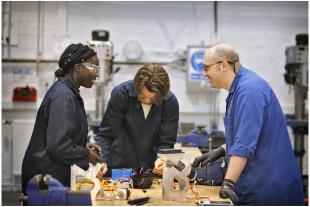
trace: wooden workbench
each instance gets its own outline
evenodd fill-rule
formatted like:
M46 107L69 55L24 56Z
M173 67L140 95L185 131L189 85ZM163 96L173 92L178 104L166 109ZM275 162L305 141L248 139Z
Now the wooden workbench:
M150 201L143 205L158 206L194 206L196 199L194 195L191 190L188 190L187 195L186 201L182 202L166 201L162 200L162 189L161 180L158 182L153 182L152 186L144 192L140 189L131 189L129 200L145 197L150 197ZM196 185L197 188L201 196L208 196L210 200L228 201L228 199L223 199L219 197L220 186L214 186ZM176 149L182 149L183 152L185 152L184 156L182 160L188 163L192 163L196 157L201 155L200 150L196 147L182 147L180 143L176 143L174 147ZM119 200L113 199L115 200L97 200L93 201L93 205L104 206L121 206L128 205L126 200ZM205 197L200 199L206 199Z
M156 182L153 182L152 186L144 192L140 189L135 189L131 190L131 193L129 199L130 200L143 197L150 197L150 201L143 205L158 206L194 206L196 201L195 196L190 189L187 193L186 201L185 202L181 202L167 201L162 200L162 187L161 183L157 184ZM220 186L209 186L197 185L197 188L200 192L201 196L208 196L210 200L219 200L223 201L224 199L219 198L219 194ZM93 201L93 205L100 206L121 206L128 205L126 200L109 200L95 199L97 200ZM205 199L207 198L202 198Z

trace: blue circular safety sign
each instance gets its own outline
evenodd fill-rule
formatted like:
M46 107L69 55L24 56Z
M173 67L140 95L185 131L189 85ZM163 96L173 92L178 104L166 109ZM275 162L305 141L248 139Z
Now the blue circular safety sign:
M195 52L194 52L191 58L191 64L193 69L199 72L203 72L204 66L204 57L205 51L203 50L199 50Z

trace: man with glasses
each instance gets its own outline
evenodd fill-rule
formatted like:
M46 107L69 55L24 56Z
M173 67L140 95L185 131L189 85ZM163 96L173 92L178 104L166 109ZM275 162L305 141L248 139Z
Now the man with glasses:
M243 205L303 205L303 193L301 179L301 175L294 154L289 137L286 122L279 102L274 92L267 82L253 72L240 65L238 53L230 45L224 44L218 44L207 50L205 54L205 59L204 74L209 80L212 87L225 89L229 92L226 102L226 113L224 118L224 122L226 135L226 144L217 149L196 158L193 164L194 167L205 166L223 156L227 155L228 167L219 195L223 198L230 198L234 204Z
M170 91L170 82L168 74L163 67L157 64L146 64L139 69L133 80L125 82L115 87L112 91L110 99L102 121L99 130L97 142L101 147L102 151L102 175L111 175L109 170L120 168L134 168L153 169L155 165L154 171L160 174L163 161L156 157L158 150L166 148L173 148L176 141L179 116L179 107L177 99L174 94Z

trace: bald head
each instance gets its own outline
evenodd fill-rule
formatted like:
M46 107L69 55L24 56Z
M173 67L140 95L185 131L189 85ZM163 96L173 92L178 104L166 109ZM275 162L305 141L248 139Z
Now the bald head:
M238 54L232 46L228 44L222 43L215 45L209 49L207 51L206 55L212 55L213 57L214 58L218 60L224 60L235 63L238 62L239 62L239 56Z
M221 43L213 46L206 51L204 57L205 65L209 65L217 62L221 62L225 61L232 66L231 68L233 72L234 73L238 72L241 66L239 59L239 56L235 49L230 45L225 43Z

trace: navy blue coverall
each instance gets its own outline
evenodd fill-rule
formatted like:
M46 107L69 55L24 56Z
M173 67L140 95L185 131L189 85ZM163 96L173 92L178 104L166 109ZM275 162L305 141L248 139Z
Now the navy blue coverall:
M153 168L157 152L159 148L173 148L176 141L178 127L179 113L179 107L177 99L173 93L169 92L164 99L162 104L153 104L147 118L145 119L141 104L138 100L136 91L132 79L117 86L112 90L111 97L99 129L97 140L102 149L102 158L103 162L108 164L108 169L123 168L135 168L142 167L145 169L149 169Z
M60 181L65 186L70 186L70 167L73 163L87 171L89 164L89 153L86 147L88 129L88 125L82 97L81 97L77 88L71 81L65 78L62 78L53 84L46 94L40 106L36 119L31 139L25 154L22 165L22 190L25 194L27 182L36 174L49 174Z

